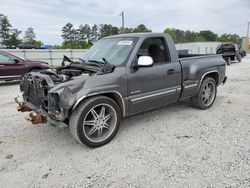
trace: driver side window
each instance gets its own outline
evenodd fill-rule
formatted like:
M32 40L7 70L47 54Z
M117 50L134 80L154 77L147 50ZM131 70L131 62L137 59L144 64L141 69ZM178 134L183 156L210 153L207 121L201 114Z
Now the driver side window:
M0 52L0 62L10 62L13 60L7 55L5 54L1 54Z
M168 55L167 54L167 50L164 43L164 39L162 38L149 38L144 41L141 46L137 53L137 57L144 56L148 56L152 57L153 61L153 63L159 63L170 62L170 59Z

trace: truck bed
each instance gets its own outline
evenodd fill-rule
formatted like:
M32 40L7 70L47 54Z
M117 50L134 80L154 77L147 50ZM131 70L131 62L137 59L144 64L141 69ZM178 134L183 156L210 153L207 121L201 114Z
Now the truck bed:
M223 60L222 56L221 55L213 54L179 54L179 61L182 67L183 72L182 77L183 87L183 91L181 97L182 98L187 98L192 97L193 94L197 93L198 87L199 89L200 79L196 79L198 78L202 78L203 77L205 73L212 72L218 72L222 79L223 77L224 79L225 69L225 65L222 60ZM218 83L219 85L222 81L219 77Z

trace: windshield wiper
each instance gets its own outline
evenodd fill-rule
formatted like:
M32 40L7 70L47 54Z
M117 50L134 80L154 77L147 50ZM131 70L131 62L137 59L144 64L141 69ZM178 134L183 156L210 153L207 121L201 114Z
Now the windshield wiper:
M86 62L84 59L80 58L78 59L84 62Z

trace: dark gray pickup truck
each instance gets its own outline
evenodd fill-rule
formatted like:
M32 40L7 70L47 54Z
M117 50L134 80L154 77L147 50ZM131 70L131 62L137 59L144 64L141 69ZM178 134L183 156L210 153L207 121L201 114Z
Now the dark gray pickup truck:
M43 122L47 121L53 125L64 125L69 126L71 132L75 139L82 143L92 147L96 147L101 146L107 143L114 137L118 130L121 118L168 104L183 100L190 100L193 106L203 109L207 109L211 107L216 97L218 86L226 81L225 70L226 72L226 64L221 55L182 55L178 54L172 39L168 35L160 33L137 33L112 36L104 38L99 41L90 48L78 62L70 62L54 69L49 69L34 73L29 73L24 76L21 82L20 87L25 102L19 103L22 111L35 111L38 115L31 117L33 122Z

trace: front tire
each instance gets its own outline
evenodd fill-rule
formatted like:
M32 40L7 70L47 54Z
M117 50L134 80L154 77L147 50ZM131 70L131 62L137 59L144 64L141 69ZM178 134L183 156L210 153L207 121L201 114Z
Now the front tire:
M111 141L118 131L121 118L121 114L119 106L111 99L103 96L97 96L88 99L80 104L73 112L70 117L69 125L70 131L74 138L79 142L88 146L93 147L99 147L104 145Z
M216 98L217 92L217 87L216 83L214 79L210 77L208 77L203 80L198 93L196 96L191 99L191 102L193 106L198 108L201 109L205 110L211 107L213 104Z

